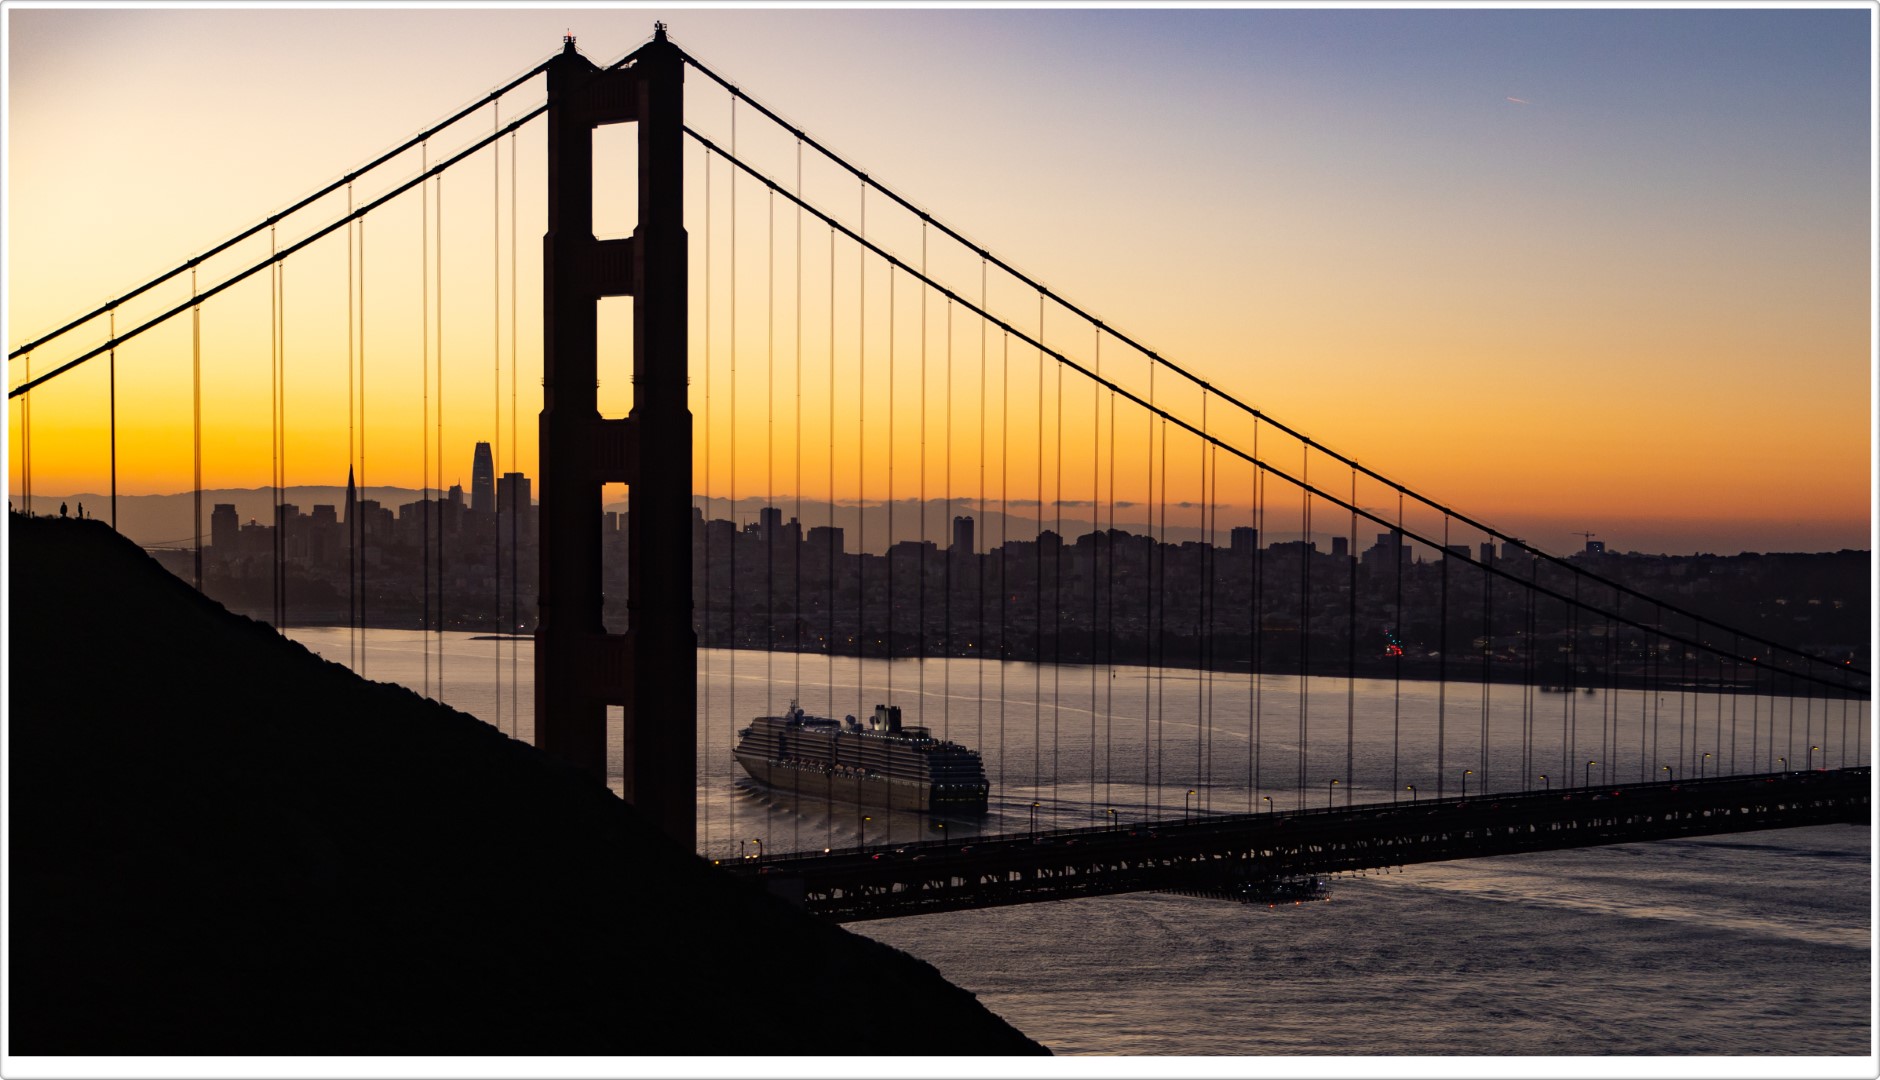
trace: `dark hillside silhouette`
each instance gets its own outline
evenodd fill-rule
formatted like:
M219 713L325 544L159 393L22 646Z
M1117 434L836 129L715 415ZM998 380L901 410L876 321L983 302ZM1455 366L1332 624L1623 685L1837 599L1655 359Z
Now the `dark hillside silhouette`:
M807 916L731 880L654 832L612 794L484 723L395 686L368 682L202 597L100 522L10 517L11 1052L32 1055L1037 1053L1042 1050L922 962Z

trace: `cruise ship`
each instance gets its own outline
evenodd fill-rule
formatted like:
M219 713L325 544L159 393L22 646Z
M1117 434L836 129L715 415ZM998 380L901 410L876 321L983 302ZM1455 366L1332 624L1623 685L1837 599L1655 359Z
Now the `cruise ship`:
M770 787L808 797L881 808L945 814L981 814L986 812L989 786L979 753L959 744L933 737L924 726L903 726L900 707L879 704L865 725L852 715L840 720L810 716L793 701L784 716L759 716L742 732L733 756L753 779Z

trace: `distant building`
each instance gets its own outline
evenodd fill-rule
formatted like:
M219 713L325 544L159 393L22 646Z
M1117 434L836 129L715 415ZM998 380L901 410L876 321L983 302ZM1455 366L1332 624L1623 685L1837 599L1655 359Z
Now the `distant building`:
M807 532L807 543L811 551L826 557L830 553L841 555L844 550L844 531L841 527L825 526L813 526Z
M1255 553L1258 547L1258 530L1252 527L1238 526L1232 528L1230 532L1230 549L1234 555L1250 557Z
M477 514L491 514L495 512L496 506L495 476L490 443L480 440L474 447L470 509Z
M1585 554L1600 555L1605 553L1605 545L1603 541L1587 540L1585 544Z
M503 543L513 545L528 545L536 540L536 520L533 511L530 478L519 472L506 472L498 479L496 485L496 498L497 512L504 520L502 535Z
M1348 538L1343 536L1333 536L1332 541L1331 554L1336 558L1346 558L1349 553Z
M220 558L230 558L236 554L240 525L239 518L234 504L214 504L211 519L211 544Z
M779 539L782 528L782 510L774 507L762 507L759 512L758 531L766 542L773 542Z
M950 551L954 554L970 554L974 552L974 519L970 516L954 516L953 521L953 536Z

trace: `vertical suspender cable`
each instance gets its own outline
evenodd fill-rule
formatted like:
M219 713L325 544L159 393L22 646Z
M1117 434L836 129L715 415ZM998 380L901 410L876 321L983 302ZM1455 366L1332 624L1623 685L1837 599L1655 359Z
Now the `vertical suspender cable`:
M1056 366L1054 440L1054 497L1057 539L1052 546L1052 586L1054 641L1053 656L1053 766L1051 790L1052 826L1056 828L1059 805L1058 788L1060 769L1061 681L1063 642L1062 614L1063 610L1061 589L1065 556L1063 517L1063 366L1060 361ZM1041 296L1040 342L1044 341L1043 326L1043 300Z
M1044 419L1044 355L1041 343L1037 356L1037 397L1035 479L1035 492L1037 511L1037 534L1034 545L1034 575L1032 591L1033 608L1034 722L1032 790L1035 797L1041 784L1042 722L1042 675L1044 660L1042 644L1042 602L1044 586L1044 506L1043 493ZM1044 341L1044 300L1040 294L1038 343ZM1030 826L1035 834L1035 811Z
M887 268L887 366L888 388L887 431L887 518L886 523L887 591L887 613L885 682L887 703L894 706L894 662L898 654L896 644L896 597L895 534L894 530L896 435L896 355L897 351L896 266L891 262ZM892 842L892 815L884 815L884 841Z
M865 425L868 413L866 393L866 247L857 243L858 306L857 373L856 462L857 554L856 568L857 596L856 668L857 672L857 717L866 716L866 658L869 628L867 620L866 579L867 554L865 541L867 520L865 463L866 447ZM865 180L859 183L859 212L858 235L865 240L866 232L867 185Z
M436 227L435 231L436 259L436 381L437 397L436 420L436 447L438 526L436 533L437 646L438 700L444 700L445 636L446 621L444 587L444 537L446 525L445 513L447 509L443 448L444 410L445 334L443 310L445 267L443 259L442 172L435 180Z
M867 520L865 460L867 446L865 429L868 412L866 393L867 352L866 341L866 281L867 249L861 242L857 245L858 314L857 365L858 408L856 421L857 531L857 636L856 646L857 718L866 718L866 657L870 627L867 620L867 594L866 579L867 557L865 537ZM867 182L863 179L859 186L859 212L858 235L866 240ZM865 845L866 840L863 816L857 809L858 845ZM858 779L856 789L859 803L860 785Z
M1647 780L1647 770L1650 760L1647 753L1646 733L1648 725L1651 699L1655 692L1654 661L1656 650L1648 635L1641 635L1640 640L1649 652L1642 668L1644 679L1640 695L1640 742L1639 746L1640 782ZM1751 748L1753 761L1755 742L1752 737Z
M1310 661L1309 636L1310 558L1313 542L1311 536L1310 443L1302 440L1302 470L1300 487L1302 498L1300 555L1299 630L1298 750L1298 796L1301 809L1306 805L1309 755L1309 665Z
M117 530L117 443L115 375L115 307L110 312L110 335L113 345L109 353L108 371L109 387L109 435L110 457L110 503L111 523L113 530Z
M354 268L356 223L349 222L347 227L348 379L348 443L349 483L354 479L356 467L355 398L355 302L357 298ZM351 540L357 516L357 494L355 485L353 500L344 508L347 518L345 526L348 531L348 593L349 667L356 672L358 668L358 597L356 592L358 552ZM346 186L348 218L353 210L353 184L349 181ZM192 290L194 283L194 273L192 269Z
M29 392L21 396L20 416L21 438L20 480L24 509L28 517L33 516L31 453L31 398ZM31 382L31 353L25 353L23 359L23 368L27 382Z
M367 435L366 412L366 227L365 218L358 220L359 357L359 383L358 502L363 503L366 493L366 447ZM367 666L367 639L366 620L367 596L366 585L367 563L365 546L366 534L365 518L361 516L353 536L357 553L359 640L360 650L357 671L363 677Z
M1537 637L1536 603L1539 560L1529 553L1526 557L1530 573L1530 581L1524 595L1523 648L1524 683L1523 692L1523 759L1522 763L1523 789L1529 789L1535 777L1534 762L1537 750L1536 729L1537 717L1535 688L1538 660L1536 643Z
M1115 719L1114 698L1116 641L1115 626L1115 593L1114 586L1116 561L1117 507L1115 487L1116 435L1116 393L1112 390L1109 395L1108 490L1110 513L1103 549L1105 558L1105 668L1104 688L1105 740L1105 795L1106 812L1113 812L1113 731Z
M1202 506L1200 524L1204 532L1199 571L1203 580L1197 582L1195 636L1195 653L1199 676L1197 680L1196 779L1197 801L1204 806L1210 795L1202 765L1204 754L1204 735L1212 714L1207 697L1211 679L1206 642L1211 632L1208 604L1212 597L1211 554L1214 532L1207 512L1211 500L1208 485L1209 450L1212 444L1207 441L1209 394L1203 387L1201 410L1201 431L1203 437L1199 440Z
M271 513L270 548L271 570L271 618L278 632L281 626L280 599L281 595L280 534L283 523L281 519L279 409L279 379L280 373L279 264L271 261L269 269L270 305L270 460ZM270 224L270 254L277 252L276 227Z
M839 592L836 581L837 557L841 546L835 542L837 488L836 483L836 290L836 231L832 226L829 232L829 309L828 332L829 339L828 398L828 521L830 530L827 547L826 607L829 625L827 647L829 716L834 719L839 711L835 694L835 655L838 648L836 606ZM833 772L825 784L825 848L833 847ZM859 638L860 630L858 626L858 657L856 665L858 687L860 682Z
M1263 636L1262 632L1263 566L1261 543L1264 533L1262 488L1264 484L1264 472L1259 466L1260 420L1256 417L1253 430L1254 465L1250 473L1250 524L1253 534L1250 557L1252 590L1249 618L1250 660L1249 677L1248 758L1249 780L1248 812L1253 814L1262 800L1262 755L1260 743L1263 697Z
M516 131L511 131L510 184L511 204L509 217L511 266L510 278L511 436L511 471L520 475L516 449L521 441L517 420L519 354L518 349L519 258L518 253L518 160ZM531 512L530 499L520 498L520 483L512 483L512 504L509 515L511 570L511 594L510 615L505 633L519 631L522 624L519 606L519 554L522 519ZM511 707L512 727L519 737L519 641L514 641L511 648Z
M1788 731L1786 747L1786 752L1781 763L1784 767L1784 771L1792 771L1792 762L1795 756L1794 725L1794 712L1795 696L1793 690L1794 681L1792 667L1787 673L1787 693Z
M945 374L946 378L943 469L943 506L942 533L946 541L942 551L942 624L941 671L942 739L950 738L950 692L953 649L952 616L952 571L955 558L953 540L952 443L953 407L952 393L953 303L950 295L946 301L944 326Z
M886 630L887 660L885 667L885 682L887 703L894 706L894 661L897 657L896 624L895 495L896 429L896 356L897 352L896 267L892 262L887 267L887 447L886 529L887 596ZM884 815L888 828L886 839L892 839L892 815Z
M774 684L774 652L776 647L774 575L776 564L776 547L781 538L780 522L776 522L774 479L775 299L775 189L771 188L767 196L766 263L766 468L765 519L761 539L765 554L766 638L764 645L766 715L778 715L782 710L774 710L771 696Z
M704 424L704 490L708 524L704 539L703 571L705 583L700 600L703 613L702 649L699 656L702 685L699 705L705 717L701 754L708 765L713 759L711 748L712 719L711 692L712 683L710 662L713 645L713 602L719 591L712 586L713 549L709 509L712 503L712 463L713 459L712 410L713 247L712 148L704 147L703 173L705 214L704 227ZM709 790L700 800L702 815L701 844L704 851L711 851L711 800ZM733 530L732 543L737 540Z
M920 304L918 365L920 384L919 399L920 419L918 431L917 529L916 538L917 571L916 640L917 701L921 725L926 726L925 680L927 652L925 611L927 567L926 498L927 458L927 396L928 384L927 355L928 335L927 320L929 289L923 288L916 291ZM925 278L927 269L927 225L923 220L921 231L921 276Z
M1154 579L1155 569L1158 562L1154 522L1155 492L1155 407L1156 401L1155 366L1152 362L1149 367L1149 409L1145 414L1147 421L1147 452L1145 473L1146 495L1144 504L1147 559L1143 573L1144 621L1143 801L1144 822L1150 821L1151 805L1151 761L1154 756L1151 733L1152 695L1154 689L1153 644L1154 625L1159 601Z
M1107 569L1110 561L1109 534L1102 529L1101 508L1101 450L1102 444L1101 385L1093 380L1092 415L1093 438L1091 506L1092 510L1091 529L1099 541L1092 548L1092 559L1087 585L1091 594L1091 616L1087 636L1090 671L1090 737L1087 745L1090 758L1090 797L1092 815L1097 813L1096 784L1096 746L1098 666L1097 633L1100 595L1096 587L1097 560L1101 559ZM1108 798L1110 770L1109 713L1106 706L1104 717L1106 740L1104 760L1105 797ZM1100 324L1093 329L1093 363L1097 377L1101 379L1101 351L1102 329ZM1106 648L1104 663L1107 669L1109 662Z
M1215 648L1217 616L1216 571L1219 505L1218 499L1219 463L1217 449L1211 442L1206 449L1209 478L1206 504L1209 517L1207 542L1204 550L1208 617L1203 633L1205 675L1207 690L1207 712L1206 766L1203 787L1207 811L1212 813L1212 754L1213 734L1212 725L1215 697L1215 671L1217 664Z
M431 513L429 443L430 415L430 323L430 210L428 185L420 184L421 237L421 420L419 438L421 453L421 596L422 608L421 639L425 696L431 696L430 636L431 626L430 521ZM428 142L421 144L421 173L428 171Z
M727 715L728 722L727 745L735 746L737 727L737 664L739 643L737 631L737 604L735 598L740 592L737 552L742 539L736 499L738 414L737 409L737 303L738 289L737 266L737 170L730 171L728 199L729 254L728 323L728 421L727 504L733 525L728 561L727 595L733 598L727 609L728 652ZM736 837L734 787L728 784L726 791L726 813L727 843ZM737 101L735 97L730 102L731 157L736 157Z
M1157 456L1161 475L1156 477L1156 509L1162 540L1151 546L1156 556L1156 608L1161 611L1156 620L1156 803L1162 803L1165 773L1162 769L1162 750L1167 740L1167 639L1169 635L1169 603L1166 598L1169 578L1169 525L1169 423L1162 419L1162 445Z
M802 681L803 616L801 579L802 575L801 553L805 518L803 503L802 464L802 292L803 263L802 252L802 209L800 203L797 208L793 249L795 257L795 309L793 319L795 334L794 358L796 387L795 417L793 427L793 446L795 457L796 520L798 524L792 545L794 596L792 610L795 656L795 683L800 697ZM797 195L802 195L802 144L800 138L797 143Z
M286 513L285 492L287 485L286 448L287 434L285 416L286 387L285 382L286 343L285 320L285 263L277 263L279 342L276 414L279 449L278 466L279 474L276 486L277 501L275 534L279 564L278 574L280 619L277 625L284 635L287 629L288 579L287 539L288 521Z
M192 402L193 424L193 515L195 538L194 566L195 586L199 593L203 588L202 518L201 393L200 349L201 342L200 305L192 307ZM191 296L197 294L197 269L191 266Z
M1008 632L1010 595L1008 582L1009 542L1009 416L1010 408L1009 357L1009 331L1002 330L1000 455L1001 461L1001 492L1000 507L1001 541L999 556L1000 663L999 668L999 787L1002 798L1006 790L1006 736L1007 702L1006 683L1007 661L1010 657ZM984 276L982 263L982 293Z
M1479 739L1478 770L1482 778L1481 783L1484 794L1491 791L1489 770L1491 739L1491 671L1493 655L1492 597L1495 580L1489 571L1493 564L1495 555L1491 541L1485 541L1486 558L1482 560L1484 571L1481 578L1483 593L1483 643L1477 657L1482 669L1481 731Z
M1356 624L1358 583L1357 542L1357 469L1350 470L1350 496L1351 512L1347 553L1347 637L1348 641L1347 670L1347 742L1344 774L1347 793L1347 805L1352 804L1354 783L1355 711L1355 690L1357 655L1357 628Z
M776 547L781 538L780 522L776 522L774 479L775 301L775 189L771 188L767 196L766 264L766 468L765 517L761 539L765 554L766 638L764 645L766 715L778 715L782 710L774 710L771 696L774 684L774 652L776 647L774 574L776 565Z
M1650 659L1650 674L1649 679L1652 699L1651 710L1652 733L1651 764L1656 765L1661 761L1660 723L1662 704L1662 694L1658 692L1661 684L1659 674L1663 642L1654 642ZM1654 625L1663 630L1663 606L1657 605ZM1773 740L1773 712L1771 731Z
M1398 489L1397 526L1390 535L1392 562L1394 566L1394 597L1395 624L1393 631L1393 758L1392 789L1394 802L1400 786L1402 664L1405 650L1404 643L1408 641L1403 619L1403 584L1405 553L1403 539L1404 505L1404 492Z
M1737 771L1738 709L1740 693L1741 656L1740 635L1733 633L1733 642L1729 691L1731 702L1730 730L1731 734L1730 771L1733 776ZM1842 759L1845 766L1845 711L1842 738Z
M493 473L502 451L500 398L502 362L501 341L501 164L500 141L492 142L492 394L493 426L491 468ZM504 640L501 613L502 582L500 528L492 528L492 578L494 610L494 675L495 726L502 731L502 656ZM492 129L500 130L500 107L492 101ZM492 526L495 518L494 481L492 476Z
M1565 692L1563 700L1561 756L1561 776L1570 776L1572 756L1577 748L1576 733L1572 727L1572 719L1575 714L1574 690L1576 686L1575 667L1578 658L1579 638L1577 622L1578 613L1577 598L1578 579L1577 574L1574 578L1575 590L1574 604L1569 607L1569 646L1567 652L1568 658L1561 673L1562 687ZM1680 692L1681 717L1683 700ZM1682 721L1680 727L1680 739L1682 739Z
M1437 753L1438 797L1442 797L1445 786L1446 718L1446 677L1448 654L1448 609L1450 552L1449 547L1449 517L1444 515L1443 549L1440 556L1439 575L1438 681ZM1464 791L1466 796L1466 779Z
M981 529L975 531L975 544L972 552L975 567L976 657L976 730L974 746L984 747L985 693L985 657L993 654L987 649L985 609L985 556L981 553L984 509L987 505L986 462L987 321L983 316L979 319L980 331L979 354L979 441L978 467L979 481L976 508L981 519ZM986 310L987 274L987 261L982 254L980 311Z
M1679 725L1679 747L1678 756L1679 768L1684 771L1688 779L1691 773L1687 764L1685 729L1685 718L1687 693L1692 681L1686 670L1686 663L1693 658L1687 646L1681 643L1677 646L1679 653L1678 719ZM1791 709L1791 758L1792 756L1792 721L1793 715ZM1697 627L1693 624L1693 637L1695 639Z

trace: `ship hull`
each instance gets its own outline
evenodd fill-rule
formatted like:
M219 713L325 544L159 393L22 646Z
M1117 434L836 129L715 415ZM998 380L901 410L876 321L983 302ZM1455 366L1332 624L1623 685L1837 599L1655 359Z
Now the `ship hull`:
M956 796L937 791L931 784L914 780L859 774L838 774L823 769L799 767L739 750L733 755L752 779L769 788L807 798L857 806L938 814L984 814L988 807L984 790Z

